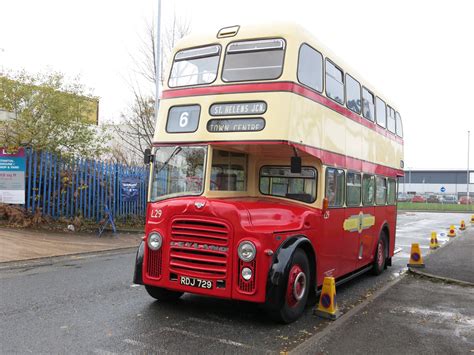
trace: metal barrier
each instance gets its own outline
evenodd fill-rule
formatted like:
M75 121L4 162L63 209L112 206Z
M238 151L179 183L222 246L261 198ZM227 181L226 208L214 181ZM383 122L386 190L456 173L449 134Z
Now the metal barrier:
M86 219L100 221L105 215L105 206L109 206L114 218L145 217L148 180L148 167L130 167L114 163L94 160L78 159L66 160L47 152L38 152L28 149L26 153L26 199L25 208L34 213L40 208L43 214L56 218L81 216Z

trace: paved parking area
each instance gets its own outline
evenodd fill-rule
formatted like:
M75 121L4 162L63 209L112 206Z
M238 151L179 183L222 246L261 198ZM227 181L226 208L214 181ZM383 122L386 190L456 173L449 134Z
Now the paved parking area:
M75 254L136 247L139 245L142 234L119 234L115 235L108 233L99 238L95 235L80 233L74 233L4 228L0 228L0 263L15 261L21 261L49 257L69 255Z
M26 264L22 268L0 269L0 347L0 353L14 352L19 353L93 353L98 354L129 353L182 353L192 352L235 353L278 353L282 351L290 351L338 322L331 322L314 317L309 306L301 319L290 325L275 324L254 304L187 295L174 305L158 302L149 297L142 286L132 285L135 251L112 255L106 254L88 258L66 258L53 264L36 267ZM393 280L398 280L407 263L407 257L399 254L394 259L394 266L378 277L363 275L337 288L338 303L343 313L347 314ZM401 214L399 218L399 242L409 245L413 239L429 245L429 233L434 225L438 225L441 230L458 220L457 216L441 216L437 214ZM420 291L413 296L423 297Z

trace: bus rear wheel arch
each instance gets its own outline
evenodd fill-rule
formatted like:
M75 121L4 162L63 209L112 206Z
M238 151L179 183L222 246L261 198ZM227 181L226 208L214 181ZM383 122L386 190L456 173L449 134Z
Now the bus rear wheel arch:
M389 237L388 236L388 231L386 227L384 227L381 232L378 239L375 250L374 260L373 264L372 273L377 276L381 274L387 266L388 250Z

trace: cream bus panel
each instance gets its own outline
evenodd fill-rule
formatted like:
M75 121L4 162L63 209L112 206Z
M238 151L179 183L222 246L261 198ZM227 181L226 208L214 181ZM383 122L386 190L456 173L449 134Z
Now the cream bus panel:
M178 98L162 100L159 115L156 133L154 139L154 143L171 143L227 141L288 141L302 144L326 151L397 169L401 168L400 163L403 158L403 146L401 142L397 141L359 123L305 97L290 92L265 92L263 93L226 94ZM184 105L200 105L200 116L197 131L188 133L167 133L166 129L169 110L173 107ZM265 129L255 132L209 132L207 126L209 119L251 118L260 117L265 118ZM266 101L267 109L265 113L260 115L210 116L209 111L211 105L216 103L241 102L251 102L254 101Z
M290 106L291 95L276 92L272 93L230 94L212 95L161 100L161 106L159 112L157 127L154 138L154 142L160 143L179 142L201 142L224 141L247 140L257 141L262 140L288 140L288 133L290 129L290 121L286 118L290 117ZM199 124L196 132L184 133L167 133L166 128L169 110L173 107L187 105L191 106L197 104L201 106ZM250 119L260 117L265 118L265 125L264 129L260 131L244 132L209 132L207 126L209 120L242 119ZM256 101L264 101L267 105L266 113L259 115L238 114L230 116L211 116L209 113L210 106L217 103L224 103L252 102Z

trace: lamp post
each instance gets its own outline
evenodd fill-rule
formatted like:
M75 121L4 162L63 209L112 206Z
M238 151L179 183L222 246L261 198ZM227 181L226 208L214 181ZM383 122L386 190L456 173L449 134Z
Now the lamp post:
M470 151L470 131L468 131L468 141L467 160L467 199L468 205L470 202L470 198L469 200L470 194L470 173L469 169Z
M157 34L156 32L155 65L155 88L156 92L155 103L155 124L156 124L158 117L159 100L161 95L161 0L157 0L157 21L156 28Z

